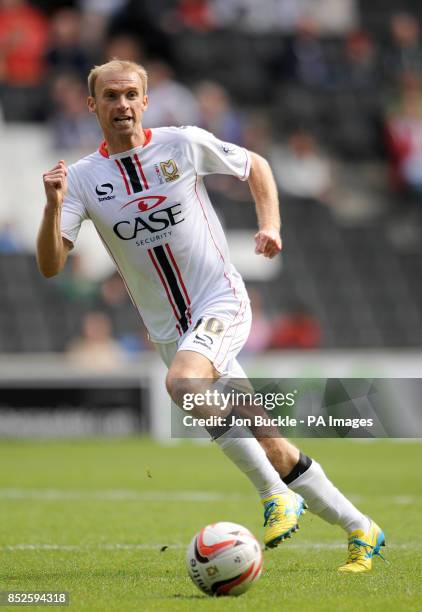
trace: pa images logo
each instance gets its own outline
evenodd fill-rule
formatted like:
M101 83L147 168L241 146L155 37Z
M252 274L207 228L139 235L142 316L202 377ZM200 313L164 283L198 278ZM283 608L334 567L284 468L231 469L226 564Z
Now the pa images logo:
M213 346L215 341L221 336L224 330L224 323L219 319L214 317L207 319L200 319L197 323L195 327L194 331L196 331L195 338L193 342L202 346L209 349Z

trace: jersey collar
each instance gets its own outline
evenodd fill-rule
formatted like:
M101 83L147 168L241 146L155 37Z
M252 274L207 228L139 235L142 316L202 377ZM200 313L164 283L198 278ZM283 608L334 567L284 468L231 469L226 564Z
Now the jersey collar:
M103 141L100 146L98 150L101 155L106 158L110 157L109 151L108 153L107 145L106 141ZM142 130L144 131L145 139L144 143L142 146L142 148L146 147L150 142L152 137L152 130L147 128L147 129Z

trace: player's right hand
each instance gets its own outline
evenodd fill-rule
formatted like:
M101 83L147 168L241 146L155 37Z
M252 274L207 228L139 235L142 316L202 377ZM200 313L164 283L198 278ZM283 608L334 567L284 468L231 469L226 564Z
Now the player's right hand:
M55 207L60 208L63 203L64 196L67 189L67 168L64 161L60 160L57 165L47 172L43 174L43 179L44 187L47 198L47 204Z

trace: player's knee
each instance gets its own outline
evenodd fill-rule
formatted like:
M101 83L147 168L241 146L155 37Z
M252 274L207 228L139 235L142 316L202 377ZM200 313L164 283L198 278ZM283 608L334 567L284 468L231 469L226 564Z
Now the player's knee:
M204 392L204 382L200 379L188 375L184 372L173 372L170 370L167 375L166 380L166 387L169 394L173 401L180 407L186 406L187 399L190 405L195 403L194 399L200 394ZM193 414L197 414L197 407L193 406ZM203 416L204 408L200 411Z
M166 380L166 387L167 391L172 399L178 406L182 406L184 397L188 394L193 392L192 389L193 385L190 380L186 377L180 372L174 372L170 370L167 375Z

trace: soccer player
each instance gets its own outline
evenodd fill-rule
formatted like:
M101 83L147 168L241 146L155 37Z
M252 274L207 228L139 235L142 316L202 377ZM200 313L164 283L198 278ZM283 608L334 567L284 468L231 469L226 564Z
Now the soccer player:
M45 277L54 276L62 270L84 219L91 219L101 239L115 263L160 355L168 367L166 386L173 401L181 407L185 394L194 390L196 379L240 378L246 376L235 358L248 337L251 321L249 301L242 279L230 262L226 240L203 183L203 176L215 173L228 174L248 182L256 207L258 230L255 236L255 252L271 259L281 251L279 206L277 192L270 167L262 157L235 145L219 141L211 134L195 127L143 129L142 116L148 105L146 72L141 65L125 61L114 60L90 70L88 108L96 115L105 139L99 150L67 168L63 160L43 175L46 203L37 241L37 257L40 270ZM224 454L251 480L263 501L265 522L264 544L269 547L275 547L298 528L298 521L305 508L304 498L311 511L331 523L340 525L349 535L349 555L342 571L359 572L371 569L373 557L384 543L384 534L378 526L356 509L328 479L319 464L303 454L285 439L244 437L236 426L214 437Z

